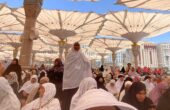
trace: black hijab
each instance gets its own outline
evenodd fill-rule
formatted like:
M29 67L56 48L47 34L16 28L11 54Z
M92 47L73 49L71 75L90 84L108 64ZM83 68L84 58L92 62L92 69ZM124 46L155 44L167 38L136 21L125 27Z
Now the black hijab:
M152 102L149 98L146 97L143 102L139 102L136 97L136 93L137 94L141 91L143 90L146 91L146 86L141 82L134 82L128 91L126 95L125 93L125 95L122 100L122 101L127 103L135 107L139 110L147 110L151 108L149 107L151 107L153 103Z
M18 77L18 82L21 83L21 70L22 72L21 67L19 64L19 62L17 58L14 58L13 61L16 61L16 64L11 63L7 68L4 73L3 75L5 76L9 74L11 72L16 72L16 73Z

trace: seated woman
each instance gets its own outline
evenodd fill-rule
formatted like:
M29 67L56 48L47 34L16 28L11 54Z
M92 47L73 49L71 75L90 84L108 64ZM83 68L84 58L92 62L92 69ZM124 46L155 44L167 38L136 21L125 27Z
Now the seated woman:
M39 98L26 105L21 109L23 110L61 110L60 104L58 99L54 98L56 93L56 88L54 84L50 83L47 83L43 84L41 87L40 85L39 94Z
M17 97L13 91L13 90L10 86L8 82L4 77L0 77L0 110L20 110L20 106L21 106L19 101Z
M129 89L126 94L123 98L122 101L127 103L135 107L139 110L150 110L150 109L154 110L152 101L147 97L146 96L146 88L145 84L144 84L141 82L134 82Z
M117 101L117 99L110 93L102 89L90 89L92 90L88 90L79 100L76 106L73 110L137 110L137 109L130 105L122 102Z
M31 95L32 91L34 91L38 89L39 87L39 85L37 75L32 75L30 81L25 82L24 84L19 91L20 99L20 100L22 104L22 106L26 104L26 101L29 95ZM33 95L32 97L34 97Z
M86 77L88 78L83 79L80 84L79 87L79 89L78 90L72 98L70 108L70 110L73 110L76 105L78 101L85 92L91 89L96 89L97 87L97 82L95 81L96 80L91 77Z

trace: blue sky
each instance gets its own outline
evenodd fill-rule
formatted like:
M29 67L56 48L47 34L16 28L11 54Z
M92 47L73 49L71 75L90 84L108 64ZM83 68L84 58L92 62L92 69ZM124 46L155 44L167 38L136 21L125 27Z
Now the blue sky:
M50 9L69 10L72 11L91 12L95 12L100 14L104 14L110 11L118 11L122 10L139 11L143 11L152 12L154 11L150 11L141 9L130 9L124 6L117 5L113 4L117 1L115 0L102 0L99 2L71 2L71 0L44 0L43 7L43 8ZM147 41L156 42L154 43L170 42L170 32L153 38L145 39ZM23 5L23 0L0 0L0 3L6 3L8 6L13 7L22 7ZM170 13L170 12L164 12L166 13Z

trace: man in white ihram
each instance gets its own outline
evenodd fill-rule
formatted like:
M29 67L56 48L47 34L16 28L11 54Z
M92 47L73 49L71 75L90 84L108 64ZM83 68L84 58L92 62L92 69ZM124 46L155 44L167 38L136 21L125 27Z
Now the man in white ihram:
M72 96L76 93L77 90L81 81L86 77L92 77L91 67L90 63L83 53L81 52L80 48L80 44L77 42L76 42L70 52L67 54L66 59L64 64L64 68L63 83L63 102L62 110L69 110L71 100Z

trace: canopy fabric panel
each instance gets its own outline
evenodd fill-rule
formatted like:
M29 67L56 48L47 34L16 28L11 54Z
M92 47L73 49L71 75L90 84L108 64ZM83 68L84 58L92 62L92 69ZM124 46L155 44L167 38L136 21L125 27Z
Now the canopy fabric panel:
M170 0L118 0L117 3L118 4L124 5L128 7L135 8L142 8L146 9L157 10L170 11Z
M94 47L98 48L96 47L100 48L104 48L109 50L111 49L115 50L113 49L117 50L123 48L127 48L131 47L132 43L131 41L125 40L121 39L123 40L108 38L97 38L93 40L92 39L91 47L95 48Z
M40 35L44 35L52 38L49 39L56 39L57 41L61 39L71 39L66 41L68 41L68 43L70 43L69 41L75 37L76 38L73 42L78 41L83 38L90 38L90 37L94 38L102 27L101 26L104 20L104 19L103 15L99 15L94 13L84 13L69 11L50 10L42 10L37 20L37 24L36 26L39 31Z
M2 4L0 4L0 33L11 31L15 32L18 31L16 32L21 31L22 31L24 27L17 19L16 17L12 15L13 10L6 6Z
M113 12L109 13L105 16L106 20L102 29L99 34L99 35L104 36L106 36L123 37L133 42L137 42L141 40L143 39L141 38L151 37L155 37L153 36L159 35L164 33L169 32L170 28L170 14L153 13L139 12L135 12L122 11L118 12Z

